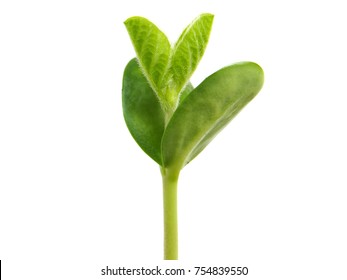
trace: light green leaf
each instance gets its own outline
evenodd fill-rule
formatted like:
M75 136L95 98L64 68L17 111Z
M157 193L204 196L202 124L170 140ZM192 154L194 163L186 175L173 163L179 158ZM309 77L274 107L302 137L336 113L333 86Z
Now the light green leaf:
M134 57L128 64L125 69L123 79L122 98L123 112L126 123L129 130L134 139L143 150L147 154L160 165L162 165L161 154L161 141L165 126L164 114L162 110L157 97L152 89L149 85L138 64L136 59Z
M175 44L172 51L170 59L168 72L169 88L169 94L175 94L174 99L177 99L178 95L185 86L196 69L205 51L211 30L214 16L211 14L201 14L189 25L186 28L182 33L178 40Z
M138 60L149 83L160 99L162 99L163 87L166 83L163 79L167 69L171 48L170 44L165 34L154 24L145 18L137 16L128 19L124 22L136 52Z
M176 110L166 128L163 136L162 147L163 165L168 168L179 170L198 155L210 142L237 114L247 103L253 99L260 90L263 84L264 75L262 69L257 64L250 62L243 62L226 67L216 72L207 78L186 97Z

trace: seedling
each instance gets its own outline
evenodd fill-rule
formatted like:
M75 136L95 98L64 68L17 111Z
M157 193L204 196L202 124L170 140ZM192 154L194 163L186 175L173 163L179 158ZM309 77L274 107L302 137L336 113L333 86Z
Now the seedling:
M180 172L184 166L191 162L260 90L263 84L264 75L260 66L252 62L242 62L225 67L206 78L196 89L189 81L203 55L208 42L214 16L210 14L202 14L186 27L175 44L171 46L167 37L158 27L148 20L142 17L131 17L124 22L129 34L137 56L129 62L124 71L122 95L123 111L127 126L134 139L147 155L160 165L163 185L164 222L164 259L173 260L178 259L177 204L177 185Z

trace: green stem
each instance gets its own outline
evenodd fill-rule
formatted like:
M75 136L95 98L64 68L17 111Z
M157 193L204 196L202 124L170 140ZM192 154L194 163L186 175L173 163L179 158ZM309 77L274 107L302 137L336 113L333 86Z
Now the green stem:
M168 169L162 167L163 189L163 197L164 219L164 260L178 260L178 237L177 214L177 185L179 174L179 170L178 172Z

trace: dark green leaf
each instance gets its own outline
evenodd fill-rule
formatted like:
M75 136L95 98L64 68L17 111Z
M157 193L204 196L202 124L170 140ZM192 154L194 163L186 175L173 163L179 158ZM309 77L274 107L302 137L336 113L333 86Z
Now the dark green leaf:
M188 83L182 92L179 98L179 104L182 103L185 98L191 93L194 88L192 84L189 81Z
M140 147L154 160L160 165L162 164L161 155L161 141L164 130L164 115L157 97L152 89L149 85L138 64L136 59L132 59L125 68L123 79L122 100L124 117L128 128L133 137Z
M226 67L218 71L207 78L186 97L176 110L167 126L163 136L162 145L163 166L170 168L180 169L200 153L208 144L235 116L260 90L263 84L264 75L262 69L257 64L250 62L243 62Z

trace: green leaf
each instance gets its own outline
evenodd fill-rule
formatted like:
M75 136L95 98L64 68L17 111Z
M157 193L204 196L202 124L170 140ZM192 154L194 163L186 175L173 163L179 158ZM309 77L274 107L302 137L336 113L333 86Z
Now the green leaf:
M186 97L192 92L194 88L192 84L189 81L188 83L180 95L179 100L179 104L181 104Z
M185 96L180 99L180 94L190 88L188 84L190 78L202 57L206 48L212 26L213 19L213 15L209 14L203 14L198 17L189 25L185 29L172 49L166 36L158 27L148 20L142 17L131 17L124 22L136 52L142 70L150 85L157 95L164 111L167 113L167 120L171 116L178 104Z
M214 16L211 14L202 14L189 25L186 28L182 33L178 40L175 44L171 54L169 65L167 81L170 80L168 92L175 95L173 99L177 99L178 95L185 86L196 69L205 51L211 30Z
M139 62L150 85L160 99L162 99L163 91L162 87L166 85L166 80L163 79L167 69L171 50L170 44L165 34L154 24L145 18L136 16L128 19L124 22L136 52Z
M169 168L173 168L179 170L198 155L210 142L235 116L247 103L253 99L260 90L263 84L264 75L262 70L259 65L251 62L243 62L226 67L216 72L207 78L186 97L176 110L167 126L163 136L162 145L163 166Z
M162 165L161 154L161 141L165 126L164 115L157 97L152 89L149 85L138 64L136 59L134 57L128 64L125 69L123 78L122 101L124 118L128 128L134 139L143 150L147 154L160 165Z

